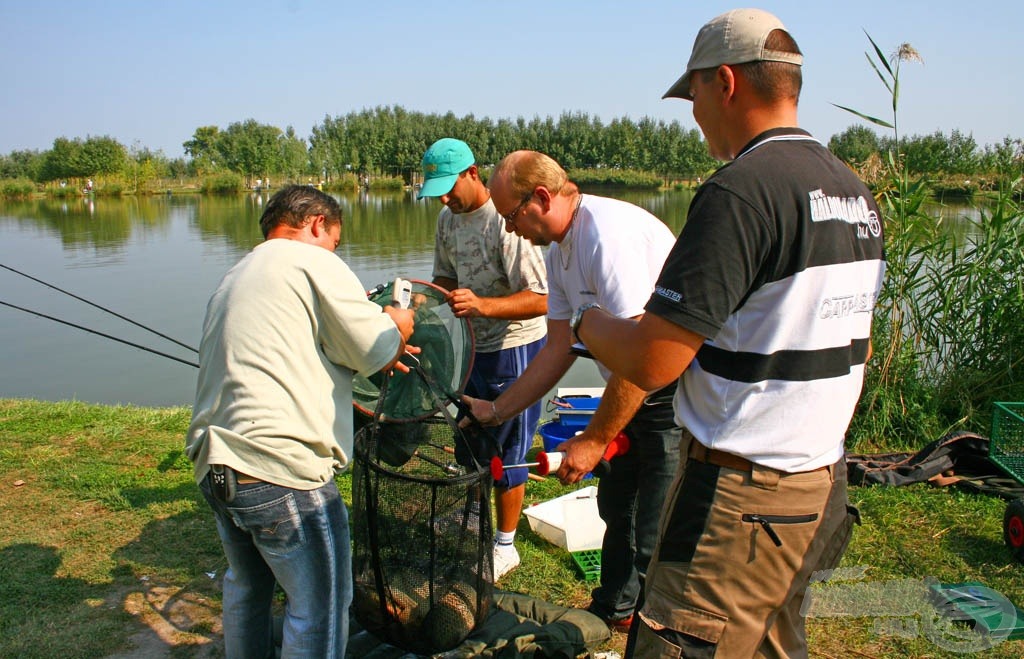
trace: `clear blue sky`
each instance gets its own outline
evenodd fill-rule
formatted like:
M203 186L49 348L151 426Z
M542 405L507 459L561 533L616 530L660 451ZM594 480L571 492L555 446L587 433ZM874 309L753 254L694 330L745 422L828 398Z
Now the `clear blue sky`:
M659 97L683 71L696 32L707 19L743 3L624 0L474 2L305 0L181 0L174 2L151 0L0 0L0 53L4 88L0 100L0 155L19 149L49 149L55 137L110 136L131 147L135 143L177 158L197 127L252 119L283 128L290 125L304 138L326 117L383 105L399 105L408 110L496 118L559 116L563 111L586 112L607 122L616 117L678 119L685 128L695 127L688 102ZM922 54L925 64L904 63L900 112L901 132L908 135L961 130L983 145L1024 136L1019 29L1024 25L1024 4L1019 1L865 0L838 3L784 0L758 5L780 16L806 55L800 123L823 141L858 121L830 103L851 106L876 116L891 117L889 98L865 59L868 32L887 54L906 41Z

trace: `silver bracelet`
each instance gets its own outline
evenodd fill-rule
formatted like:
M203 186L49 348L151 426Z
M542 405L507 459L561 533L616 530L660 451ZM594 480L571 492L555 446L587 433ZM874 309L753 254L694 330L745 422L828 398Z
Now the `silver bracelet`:
M490 403L494 421L499 425L503 423L503 422L498 412L494 401L492 400Z

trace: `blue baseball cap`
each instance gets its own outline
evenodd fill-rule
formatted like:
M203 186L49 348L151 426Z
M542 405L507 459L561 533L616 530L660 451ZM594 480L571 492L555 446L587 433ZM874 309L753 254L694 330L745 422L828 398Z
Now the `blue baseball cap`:
M421 161L421 165L424 181L422 186L417 195L418 199L441 196L451 191L459 175L475 163L474 155L467 144L460 140L452 138L442 138L431 145L425 153Z

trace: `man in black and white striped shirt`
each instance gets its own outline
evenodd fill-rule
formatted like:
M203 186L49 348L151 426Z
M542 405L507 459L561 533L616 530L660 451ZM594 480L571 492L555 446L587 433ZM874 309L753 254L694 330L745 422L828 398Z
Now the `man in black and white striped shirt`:
M648 570L645 598L626 653L632 656L663 656L668 650L687 656L807 656L801 606L812 572L836 566L846 546L856 513L847 503L843 439L860 393L870 346L871 315L885 269L880 213L868 189L828 150L796 125L803 55L778 18L759 10L734 10L712 20L699 32L685 73L664 96L689 99L712 156L728 162L702 185L691 204L686 224L664 267L640 321L621 320L593 308L578 314L574 330L591 352L615 373L650 391L678 379L674 405L689 457L664 508L658 549Z

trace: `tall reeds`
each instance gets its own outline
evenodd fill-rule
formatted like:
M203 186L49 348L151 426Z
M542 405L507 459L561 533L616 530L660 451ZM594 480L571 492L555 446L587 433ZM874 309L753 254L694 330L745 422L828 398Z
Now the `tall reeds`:
M850 450L865 451L875 448L916 448L957 427L987 432L993 401L1024 398L1021 370L1024 353L1024 325L1020 321L1024 308L1024 222L1013 192L1021 184L1017 180L990 206L978 209L980 219L959 218L947 226L924 210L924 202L931 197L932 185L927 176L911 177L906 169L898 127L901 63L924 61L911 44L902 44L888 59L868 34L874 52L866 57L891 97L892 119L888 122L844 106L836 106L893 132L895 148L883 157L884 173L876 188L876 197L885 220L887 275L876 309L873 336L875 356L868 364L864 394L850 431Z

